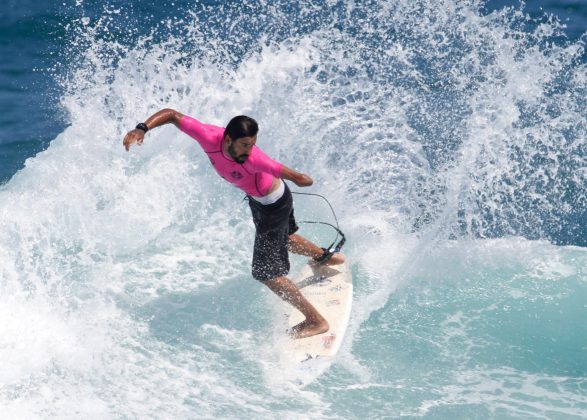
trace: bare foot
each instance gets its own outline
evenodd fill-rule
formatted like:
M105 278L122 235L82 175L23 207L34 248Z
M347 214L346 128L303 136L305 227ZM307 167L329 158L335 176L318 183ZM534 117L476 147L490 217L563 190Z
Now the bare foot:
M328 266L335 265L343 264L345 262L345 258L344 254L340 253L336 253L324 264Z
M321 265L328 266L332 266L342 264L345 262L345 258L344 254L340 253L334 253L331 258L327 261L323 262L318 262L313 259L310 259L309 262L311 264Z
M307 320L307 319L288 330L288 332L294 339L305 338L324 333L329 330L329 326L328 322L324 319L316 324Z

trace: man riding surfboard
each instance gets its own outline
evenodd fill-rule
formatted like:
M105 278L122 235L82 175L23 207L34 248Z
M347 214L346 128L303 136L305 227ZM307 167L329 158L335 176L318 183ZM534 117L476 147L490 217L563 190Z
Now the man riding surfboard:
M326 332L329 328L328 322L301 293L295 285L287 276L290 267L288 251L313 258L318 263L328 265L337 265L344 262L344 256L340 253L332 253L319 247L296 233L298 229L294 216L292 194L284 180L293 181L299 188L313 185L313 179L307 175L291 169L272 159L256 146L258 125L254 119L246 116L235 116L225 128L202 123L195 119L171 109L163 109L149 117L146 121L127 133L123 142L125 149L129 150L132 144L142 144L147 131L166 124L171 123L196 140L207 155L212 165L219 175L246 193L256 230L252 266L252 276L264 284L281 298L291 304L305 316L305 320L293 327L290 332L293 338L308 337Z

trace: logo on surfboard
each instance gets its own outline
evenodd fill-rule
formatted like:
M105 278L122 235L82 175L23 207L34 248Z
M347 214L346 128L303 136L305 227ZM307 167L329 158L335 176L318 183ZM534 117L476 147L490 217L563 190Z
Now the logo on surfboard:
M336 339L336 334L333 333L326 336L322 337L322 345L324 349L328 349L331 348L334 343Z

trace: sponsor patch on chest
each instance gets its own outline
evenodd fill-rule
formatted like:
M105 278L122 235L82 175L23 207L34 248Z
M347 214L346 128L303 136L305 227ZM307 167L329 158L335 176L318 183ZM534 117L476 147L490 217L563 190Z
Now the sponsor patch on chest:
M239 179L243 178L243 176L241 172L235 170L231 172L231 177L235 179Z

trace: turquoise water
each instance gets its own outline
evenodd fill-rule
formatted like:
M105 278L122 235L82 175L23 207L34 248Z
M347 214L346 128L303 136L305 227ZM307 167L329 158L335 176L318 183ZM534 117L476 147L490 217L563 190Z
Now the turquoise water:
M51 10L16 2L3 17L2 50L2 90L5 124L2 133L4 183L0 192L0 418L316 418L531 418L578 419L587 417L587 262L585 112L585 6L571 2L544 3L543 7L569 21L564 28L533 4L522 9L516 2L430 1L382 2L210 2L193 4L164 2L160 10L153 3L69 3ZM249 276L254 229L242 194L215 175L197 144L170 126L151 131L143 145L126 153L121 145L124 132L162 107L171 107L214 124L224 124L236 113L252 114L260 123L259 145L275 158L314 177L315 185L303 191L327 195L349 240L345 248L354 276L355 299L349 330L338 357L323 376L303 389L287 380L288 369L279 363L283 303ZM328 206L312 197L295 196L299 220L331 220ZM8 71L27 54L40 60L35 75ZM331 241L330 231L304 225L302 233L322 244ZM18 101L34 122L21 124ZM294 272L305 262L294 257ZM44 93L37 99L30 85Z

